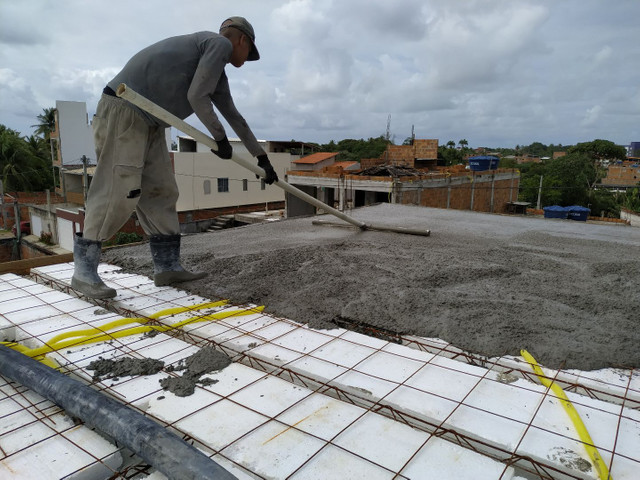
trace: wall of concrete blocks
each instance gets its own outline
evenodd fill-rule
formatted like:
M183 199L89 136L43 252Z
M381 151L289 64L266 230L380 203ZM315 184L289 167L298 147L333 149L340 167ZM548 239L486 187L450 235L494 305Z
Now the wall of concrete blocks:
M507 213L507 202L517 201L519 182L519 178L494 180L491 175L472 177L474 181L465 183L439 182L432 185L423 184L423 188L413 187L399 193L399 203L438 208L447 208L463 210L471 210L480 212ZM493 192L493 207L492 204L492 190Z

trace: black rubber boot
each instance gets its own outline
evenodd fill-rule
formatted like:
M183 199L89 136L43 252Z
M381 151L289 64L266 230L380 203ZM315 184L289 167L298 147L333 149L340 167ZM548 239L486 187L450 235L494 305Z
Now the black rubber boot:
M150 238L150 246L152 257L154 264L154 284L157 286L164 286L187 281L196 280L204 277L208 274L204 272L191 272L184 270L180 262L180 234L174 235L152 235Z
M116 296L116 290L105 285L98 275L97 270L100 259L101 249L101 242L89 240L82 237L82 233L77 233L75 237L74 248L74 274L71 280L71 284L72 288L91 298L101 299L112 298Z

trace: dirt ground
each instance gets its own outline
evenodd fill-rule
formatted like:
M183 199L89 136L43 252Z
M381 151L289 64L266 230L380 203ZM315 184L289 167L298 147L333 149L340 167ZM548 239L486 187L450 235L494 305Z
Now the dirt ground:
M490 356L517 355L525 347L540 363L553 368L597 369L607 367L640 367L640 228L592 223L383 204L355 210L350 214L363 222L430 229L430 237L312 225L311 218L301 218L182 237L182 258L184 267L210 272L207 278L179 286L207 298L227 298L238 303L249 302L266 305L267 312L320 328L333 328L335 318L364 323L400 333L441 338L469 352ZM152 276L152 264L147 244L105 251L103 261L122 266L124 270Z

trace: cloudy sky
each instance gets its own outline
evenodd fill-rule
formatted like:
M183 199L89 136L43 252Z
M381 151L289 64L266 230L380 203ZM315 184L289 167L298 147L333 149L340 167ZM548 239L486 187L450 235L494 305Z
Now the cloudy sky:
M470 146L512 147L537 142L567 145L602 138L624 145L640 139L640 0L286 0L226 0L148 0L99 2L82 0L0 0L0 123L29 135L39 113L59 100L85 101L91 117L102 89L136 51L166 37L203 30L217 30L222 20L232 15L245 15L254 26L262 59L239 68L227 67L235 102L259 139L323 142L348 138L369 138L384 134L391 114L390 133L399 144L415 130L416 138L438 138L441 144L466 138ZM188 121L201 127L194 115Z

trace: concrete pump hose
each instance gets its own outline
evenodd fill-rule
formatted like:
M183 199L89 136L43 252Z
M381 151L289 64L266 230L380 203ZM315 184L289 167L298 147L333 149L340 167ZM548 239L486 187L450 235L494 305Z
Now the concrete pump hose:
M86 385L7 347L0 345L0 374L36 392L62 408L70 415L78 418L112 438L119 444L129 448L146 462L171 479L187 480L206 479L229 480L237 478L194 447L152 420L113 399L94 390Z

